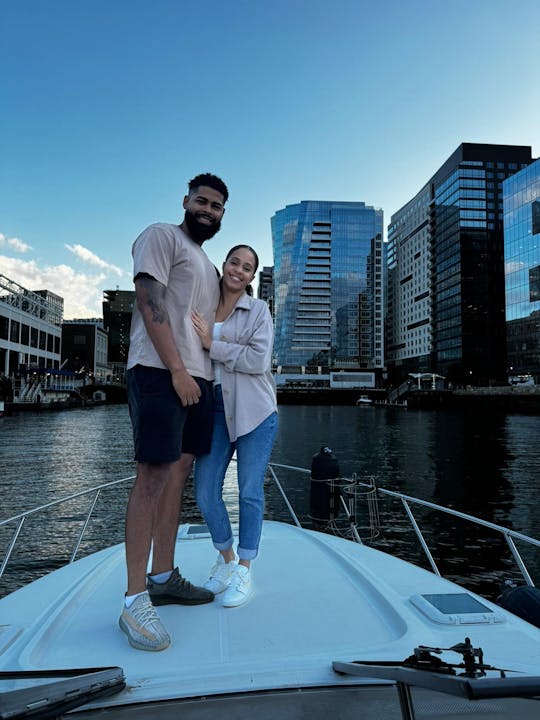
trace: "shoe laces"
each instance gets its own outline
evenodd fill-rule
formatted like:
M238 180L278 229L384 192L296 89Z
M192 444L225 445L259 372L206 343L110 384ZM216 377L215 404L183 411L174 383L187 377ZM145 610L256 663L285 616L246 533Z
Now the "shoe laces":
M230 563L226 563L216 562L211 571L210 576L211 579L223 580L229 577L234 570L231 570Z
M140 625L144 625L148 623L159 621L159 618L155 609L151 601L146 599L141 601L134 607L128 608L131 614Z
M189 589L193 585L179 573L178 573L170 582L169 580L171 586L176 589L180 591Z
M240 590L244 590L249 583L249 571L246 573L240 572L239 569L235 569L232 574L230 586L236 589Z

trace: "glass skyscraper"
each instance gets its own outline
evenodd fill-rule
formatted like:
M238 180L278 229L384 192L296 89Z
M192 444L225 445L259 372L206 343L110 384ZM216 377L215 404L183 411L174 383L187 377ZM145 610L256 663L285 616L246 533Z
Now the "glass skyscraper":
M472 143L462 143L415 197L393 215L388 234L389 281L388 298L388 370L394 382L399 382L407 373L425 371L440 373L453 383L485 385L506 380L506 359L503 248L503 181L531 163L531 147Z
M383 319L383 211L358 202L303 201L276 212L271 221L274 259L275 329L274 360L277 365L322 365L370 368L382 368L384 364Z
M504 237L507 356L509 375L530 374L534 375L538 383L540 379L540 159L514 175L503 183Z
M433 199L430 223L432 258L431 264L434 355L437 370L455 381L476 384L484 384L506 380L506 360L503 255L504 250L502 182L531 162L531 146L515 146L463 143L432 178Z

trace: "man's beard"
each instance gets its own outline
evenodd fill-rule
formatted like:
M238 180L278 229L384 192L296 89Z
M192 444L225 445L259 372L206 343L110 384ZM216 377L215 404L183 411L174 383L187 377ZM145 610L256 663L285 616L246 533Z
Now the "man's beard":
M195 242L199 244L213 237L220 229L221 225L221 221L216 221L211 225L199 222L195 214L188 210L185 210L184 220L189 231L190 236Z

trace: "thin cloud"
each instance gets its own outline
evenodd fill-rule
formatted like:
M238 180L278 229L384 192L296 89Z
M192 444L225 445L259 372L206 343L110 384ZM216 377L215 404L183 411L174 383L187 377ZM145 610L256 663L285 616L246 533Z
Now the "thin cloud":
M102 306L103 290L107 288L105 282L107 277L107 273L87 274L78 272L68 265L45 266L39 265L33 260L29 261L0 255L0 273L24 287L31 290L37 290L46 289L64 298L64 319L99 317L103 315Z
M0 233L0 247L6 247L14 250L20 253L25 253L31 250L31 246L17 238L7 238L4 234Z
M65 247L76 256L83 261L96 266L105 270L113 272L121 277L124 273L120 268L103 260L94 253L80 244L72 245L66 244Z

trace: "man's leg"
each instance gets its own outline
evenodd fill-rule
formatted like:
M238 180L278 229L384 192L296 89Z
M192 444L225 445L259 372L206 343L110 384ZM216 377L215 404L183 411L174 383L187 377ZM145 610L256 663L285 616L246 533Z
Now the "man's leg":
M167 484L175 463L171 464L167 463L156 465L145 463L138 463L136 480L131 492L127 508L126 519L126 556L128 576L128 582L127 595L133 595L146 590L146 573L152 539L153 525L159 498Z
M153 529L152 575L170 571L175 567L174 560L174 552L181 512L183 491L193 465L194 455L183 453L178 461L171 464L171 471L168 479L160 495L155 509Z
M126 600L119 621L120 628L127 635L129 643L137 649L151 651L165 650L170 644L170 637L159 618L146 591L146 572L151 542L153 518L159 496L167 480L170 464L151 465L146 463L139 463L137 469L137 477L131 492L126 513L126 557L128 573L128 588Z
M174 567L174 554L181 508L183 489L192 467L194 456L183 452L179 460L172 465L171 475L162 491L155 509L153 536L152 571L147 581L147 588L153 605L177 604L193 605L211 602L214 598L214 593L205 588L195 586L180 574L179 569Z
M162 492L155 510L153 532L152 571L147 581L147 588L154 606L174 603L186 605L192 605L210 602L214 599L214 594L207 589L194 586L180 574L178 568L174 567L174 555L184 487L191 470L195 456L200 452L208 452L211 438L212 385L209 381L198 381L203 391L199 403L189 408L182 430L182 452L178 461L173 464L172 472Z

